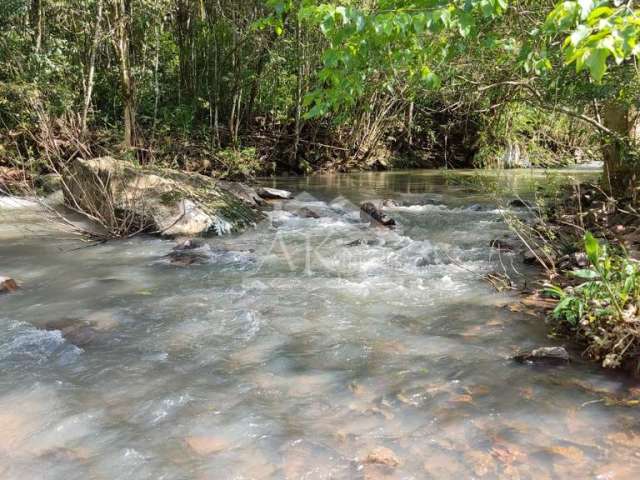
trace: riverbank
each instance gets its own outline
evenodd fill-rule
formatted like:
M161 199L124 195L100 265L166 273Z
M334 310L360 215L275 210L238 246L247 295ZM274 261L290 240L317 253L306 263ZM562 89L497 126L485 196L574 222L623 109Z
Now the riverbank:
M511 220L512 227L527 248L532 262L542 267L545 280L529 302L535 304L537 300L550 324L554 334L570 339L583 347L583 355L607 368L619 368L637 377L640 373L640 321L637 316L640 293L638 258L640 247L640 217L632 201L610 197L596 184L576 183L570 187L561 189L554 198L548 198L539 204L539 209L531 209L535 217L528 223Z

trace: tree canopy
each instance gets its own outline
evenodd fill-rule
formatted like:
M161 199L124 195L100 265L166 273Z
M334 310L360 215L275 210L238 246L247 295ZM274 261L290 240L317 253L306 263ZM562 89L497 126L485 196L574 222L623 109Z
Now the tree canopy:
M37 162L43 155L64 160L77 155L88 156L120 147L145 162L157 159L213 175L242 175L280 171L302 173L320 169L385 168L392 166L466 166L498 163L514 145L537 152L541 165L563 162L579 151L601 148L613 169L636 157L635 129L638 103L640 12L632 1L470 0L347 0L339 1L295 0L12 0L2 3L0 41L0 162Z

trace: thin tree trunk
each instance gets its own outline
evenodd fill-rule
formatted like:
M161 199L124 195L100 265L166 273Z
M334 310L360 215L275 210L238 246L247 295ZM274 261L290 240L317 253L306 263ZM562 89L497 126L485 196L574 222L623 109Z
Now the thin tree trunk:
M30 14L30 19L31 27L34 31L34 50L36 53L40 53L42 46L43 35L44 25L44 19L43 4L44 0L32 0Z
M616 101L612 101L605 104L602 110L602 117L604 125L610 130L616 134L618 138L607 138L603 146L604 170L604 180L606 189L612 194L619 196L633 194L638 181L638 166L628 162L626 157L632 145L637 139L636 135L638 130L637 119L633 114L628 106Z
M409 105L408 118L407 126L408 134L408 141L409 145L413 145L413 127L414 107L414 103L412 100Z
M299 15L297 15L296 22L296 42L298 51L297 60L296 102L295 111L295 134L293 155L294 162L297 158L299 148L301 129L301 116L302 112L303 90L304 49L302 42L301 24Z
M154 105L152 129L152 139L155 139L155 132L157 124L159 102L160 96L159 66L160 60L160 35L162 31L162 20L161 18L155 28L155 48L154 71Z
M115 30L114 45L118 57L121 79L121 90L123 103L124 131L124 146L129 148L135 146L137 142L136 135L136 119L134 89L130 61L129 17L128 17L126 0L114 0L114 16Z
M87 75L85 92L81 117L81 135L84 136L87 130L87 119L89 110L91 103L94 84L96 53L100 39L100 35L103 7L102 0L96 0L96 16L94 28L94 33L91 46Z

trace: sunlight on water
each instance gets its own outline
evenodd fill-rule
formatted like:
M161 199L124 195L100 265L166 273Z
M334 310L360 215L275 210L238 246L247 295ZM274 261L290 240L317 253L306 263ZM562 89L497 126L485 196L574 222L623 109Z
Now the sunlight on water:
M0 479L244 479L603 478L634 478L640 471L640 423L635 409L609 401L640 394L627 380L582 362L552 369L538 369L513 363L508 357L521 348L560 343L546 338L546 326L537 318L502 308L514 299L491 290L479 277L501 264L487 243L506 232L495 200L431 172L401 172L281 179L272 184L296 192L296 200L277 206L266 223L242 235L210 239L205 263L182 268L167 261L174 242L147 237L87 247L38 223L37 215L24 204L1 217L0 274L16 277L25 286L19 293L0 297ZM400 223L395 231L373 229L360 221L358 206L364 200L396 199L386 211ZM523 276L528 274L516 257L505 256Z

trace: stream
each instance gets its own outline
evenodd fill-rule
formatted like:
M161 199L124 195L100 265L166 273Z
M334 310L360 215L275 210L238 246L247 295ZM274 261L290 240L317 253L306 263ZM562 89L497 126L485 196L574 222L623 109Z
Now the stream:
M504 265L519 283L532 276L517 254L498 254L488 243L508 232L493 196L477 193L475 174L458 183L441 173L416 171L336 175L268 180L264 184L293 191L296 199L274 206L267 222L240 235L207 239L210 249L206 263L183 267L171 264L166 256L176 244L173 240L143 237L90 246L53 228L30 204L0 199L0 272L23 283L20 292L0 296L0 479L75 479L434 479L469 478L541 479L564 478L628 479L640 476L640 419L634 398L640 399L638 383L583 360L567 341L549 338L545 321L527 312L507 308L519 299L512 293L498 293L480 277ZM546 367L518 364L510 358L522 349L565 344L576 360L565 366ZM359 204L365 200L394 199L384 211L399 223L395 230L372 228L360 221ZM489 180L524 195L549 179L539 171L505 173Z

